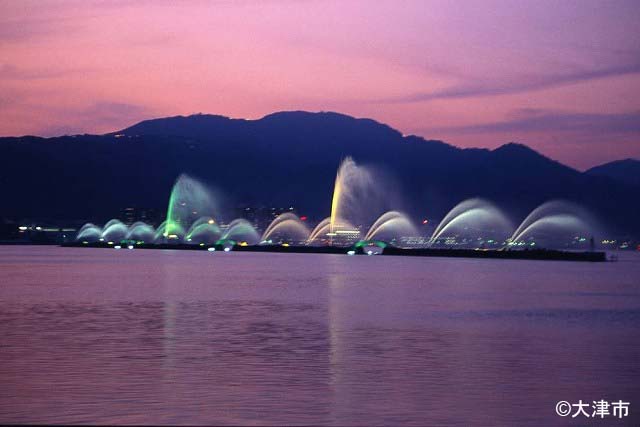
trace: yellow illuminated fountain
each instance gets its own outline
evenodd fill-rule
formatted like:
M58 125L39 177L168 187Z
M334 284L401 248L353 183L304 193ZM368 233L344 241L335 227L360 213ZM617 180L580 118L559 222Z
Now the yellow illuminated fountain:
M87 222L77 233L76 240L82 244L113 245L154 245L174 244L223 247L263 245L306 246L367 247L392 245L396 249L408 249L420 247L455 249L507 249L539 247L550 248L557 247L579 249L593 241L596 221L582 208L572 203L556 200L544 203L532 211L515 230L507 216L489 201L477 198L467 199L452 208L438 225L427 243L407 215L395 210L386 210L396 191L387 187L381 173L373 173L371 168L358 165L352 158L346 157L340 164L336 173L331 200L331 213L311 231L301 219L292 212L284 213L273 220L260 236L254 225L245 219L236 219L227 224L217 221L218 205L212 191L203 184L185 174L180 175L173 186L169 199L166 218L157 228L143 222L136 222L128 226L116 219L110 220L102 227ZM360 232L369 225L367 233Z
M354 225L351 218L356 217L358 212L366 207L365 197L373 185L373 179L369 171L365 168L357 165L351 157L346 157L341 163L337 171L332 198L330 216L319 223L310 234L308 241L309 243L348 244L358 240L360 236L360 232Z

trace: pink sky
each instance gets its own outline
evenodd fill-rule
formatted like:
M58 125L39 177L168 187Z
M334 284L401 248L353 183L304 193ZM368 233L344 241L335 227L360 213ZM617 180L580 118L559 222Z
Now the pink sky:
M119 129L146 118L201 112L254 119L279 110L335 111L385 122L404 133L444 140L457 146L493 148L510 141L523 142L546 155L580 169L619 158L640 156L640 4L636 0L611 2L582 0L548 1L461 0L457 1L393 0L360 1L356 0L137 0L0 0L0 135L58 135L68 133L102 133Z

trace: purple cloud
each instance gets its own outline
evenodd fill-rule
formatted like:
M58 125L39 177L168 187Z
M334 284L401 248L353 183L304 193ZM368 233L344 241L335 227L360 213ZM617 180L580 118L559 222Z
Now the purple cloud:
M640 133L640 111L618 114L605 114L571 113L532 109L516 110L510 118L504 121L475 125L431 129L431 131L442 131L452 134L509 133L550 132L577 132L591 135L596 134L607 135L627 133Z
M636 61L597 69L587 69L566 73L557 73L546 75L530 76L518 79L514 82L509 80L498 81L477 79L471 82L451 87L440 91L415 93L410 95L379 100L388 103L411 103L428 101L438 99L472 98L477 97L507 95L551 88L598 79L640 73L640 61ZM635 55L640 58L640 51Z

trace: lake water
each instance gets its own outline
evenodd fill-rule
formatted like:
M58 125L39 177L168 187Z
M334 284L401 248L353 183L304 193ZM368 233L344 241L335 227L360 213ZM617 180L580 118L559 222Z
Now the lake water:
M131 250L0 246L0 423L167 424L484 425L640 425L640 255L622 252L618 263L595 263L295 254L215 253L188 251ZM629 416L620 420L559 417L554 408L560 399L576 404L580 400L630 401Z

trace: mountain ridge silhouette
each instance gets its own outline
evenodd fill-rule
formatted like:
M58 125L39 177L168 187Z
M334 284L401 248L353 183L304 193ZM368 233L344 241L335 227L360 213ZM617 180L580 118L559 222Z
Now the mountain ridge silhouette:
M182 173L188 173L225 194L227 206L295 206L302 213L318 219L328 215L335 174L341 159L351 155L359 164L368 165L395 184L389 194L399 208L418 218L440 218L459 201L469 197L483 197L493 201L518 220L543 201L560 198L582 204L598 216L614 231L640 235L637 219L640 208L640 187L614 178L579 171L548 158L523 144L509 143L492 150L480 148L459 148L442 141L407 135L374 120L330 112L289 111L270 114L260 119L251 120L204 114L145 120L118 131L100 135L75 135L47 138L29 136L0 138L0 152L3 162L0 178L8 202L0 211L0 218L53 218L101 221L117 215L127 206L165 208L173 181Z

